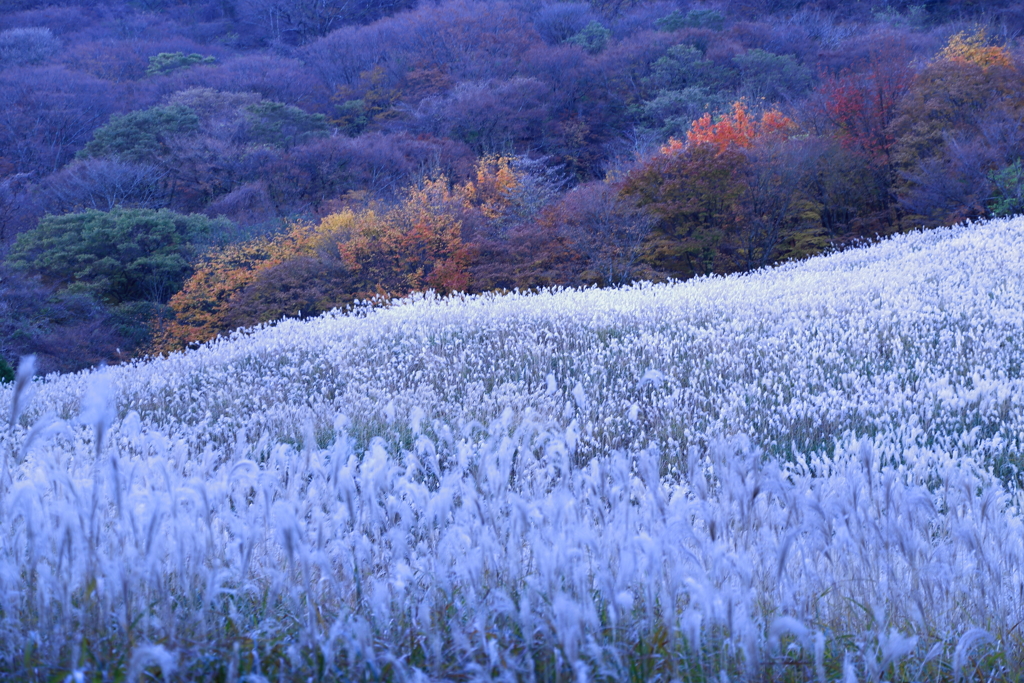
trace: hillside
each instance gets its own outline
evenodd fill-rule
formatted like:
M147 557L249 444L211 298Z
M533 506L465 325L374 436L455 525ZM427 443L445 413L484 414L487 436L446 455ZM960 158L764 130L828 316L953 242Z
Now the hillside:
M873 245L749 274L634 287L405 300L386 308L281 322L169 356L0 389L0 410L21 413L0 434L5 459L0 492L0 672L21 680L50 680L79 672L88 680L176 672L175 679L257 680L452 679L745 680L982 678L1013 681L1023 669L1024 537L1019 508L1021 443L1024 438L1024 219L1015 218L900 235Z
M238 329L287 317L307 318L369 298L392 299L423 291L472 293L654 282L750 271L910 230L1024 213L1024 3L1020 0L535 0L6 0L0 4L0 379L25 355L34 354L42 372L69 372L180 349Z

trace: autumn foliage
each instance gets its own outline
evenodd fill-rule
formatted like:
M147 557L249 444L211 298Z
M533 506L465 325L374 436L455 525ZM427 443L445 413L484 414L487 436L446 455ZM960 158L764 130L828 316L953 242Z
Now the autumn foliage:
M781 138L796 131L796 123L776 109L772 109L761 114L760 118L753 116L742 101L737 101L732 106L732 111L714 120L710 113L706 113L693 123L687 134L687 140L690 145L709 144L714 146L720 151L733 147L748 149L757 144L773 138ZM682 145L672 139L669 144L663 151L670 151Z
M443 175L407 189L401 201L389 208L345 209L325 217L317 225L297 224L280 236L252 240L214 251L197 267L194 275L170 302L175 318L162 329L157 348L167 351L194 340L206 340L237 325L270 321L283 316L312 315L362 299L385 300L428 288L442 294L469 289L470 252L462 237L464 221L499 221L516 206L515 193L525 182L509 158L493 157L480 160L472 182L454 185ZM330 286L322 289L324 279L330 280Z
M897 116L889 130L894 139L893 156L898 172L893 189L903 213L901 221L905 227L938 225L992 215L994 208L1017 204L1012 198L1017 191L1003 182L1024 154L1024 133L1018 124L1024 114L1024 80L1006 48L989 45L984 33L980 31L970 36L960 32L953 36L943 50L914 77L912 85L897 107Z
M446 178L440 177L410 191L406 199L393 209L379 216L371 212L328 217L322 226L333 221L338 225L329 238L335 240L343 264L358 277L358 296L394 297L429 288L444 294L468 288L467 254L461 238L462 224L458 216L458 199L450 189Z
M1008 67L1012 66L1012 58L1005 47L990 45L984 29L980 29L969 35L966 31L962 31L952 36L945 47L939 54L938 58L962 64L972 64L986 68L994 66Z
M427 289L446 292L615 283L748 269L897 231L1017 211L1022 204L1024 77L1018 68L1019 45L964 26L999 27L1000 37L1024 33L1019 2L860 2L667 3L662 1L316 0L12 0L0 8L0 255L8 266L18 260L17 236L85 211L167 211L218 220L216 230L163 269L172 273L145 300L159 315L108 294L96 268L69 271L64 258L22 269L62 292L79 291L99 308L94 320L130 319L129 328L154 330L164 350L246 325ZM143 262L161 255L160 246L130 256Z
M263 237L213 250L202 260L180 291L171 298L169 305L174 314L172 319L161 324L153 344L156 350L171 350L193 341L206 341L225 329L225 322L230 316L232 305L239 294L259 279L260 275L280 264L310 250L314 232L305 226L297 225L285 234L272 238Z
M897 115L898 106L912 86L915 78L907 45L898 37L884 36L872 46L866 59L855 68L845 69L838 75L825 77L819 87L820 103L825 119L834 126L841 141L853 152L862 154L885 173L889 172L891 161L890 157L895 138L890 128ZM893 180L887 176L885 182Z

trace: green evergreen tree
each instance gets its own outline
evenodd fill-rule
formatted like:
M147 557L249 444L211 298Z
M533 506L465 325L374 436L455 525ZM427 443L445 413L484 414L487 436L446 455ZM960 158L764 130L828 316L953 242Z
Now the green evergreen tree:
M67 285L69 290L88 293L108 303L117 304L132 301L166 302L192 273L192 265L203 245L210 243L217 235L231 229L231 223L224 218L212 219L202 215L182 215L169 210L131 209L119 208L109 212L92 210L59 216L46 215L36 228L19 235L9 255L10 264L16 269L38 273L51 282Z
M7 384L13 382L15 379L15 371L5 358L0 355L0 384Z
M198 53L192 53L187 55L182 52L176 52L174 53L160 53L149 58L150 65L147 69L147 75L152 76L166 74L176 70L190 67L199 64L211 64L217 61L213 56L204 56Z
M575 35L566 40L567 43L578 45L589 53L594 54L600 53L606 46L612 32L597 21L592 21Z
M115 116L105 125L95 131L93 138L78 155L82 157L117 156L124 161L140 163L152 163L167 151L166 139L173 135L194 133L199 130L200 120L195 111L182 105L153 107L149 109L131 112L123 116Z

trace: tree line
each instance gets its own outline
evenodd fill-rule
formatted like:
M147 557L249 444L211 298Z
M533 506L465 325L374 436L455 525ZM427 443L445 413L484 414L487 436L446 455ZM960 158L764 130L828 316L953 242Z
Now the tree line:
M444 292L623 283L748 270L900 231L1018 212L1024 207L1024 108L1018 32L1024 27L1024 7L1014 2L845 3L780 0L703 2L626 0L579 2L447 0L141 0L123 3L15 0L0 13L0 359L36 351L46 369L70 369L178 348L247 325L431 289Z

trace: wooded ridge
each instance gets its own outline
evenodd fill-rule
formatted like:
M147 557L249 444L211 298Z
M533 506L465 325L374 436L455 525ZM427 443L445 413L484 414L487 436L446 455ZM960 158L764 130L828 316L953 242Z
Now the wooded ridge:
M750 270L910 229L1016 214L1024 208L1024 92L1019 35L1024 25L1024 5L1018 2L727 0L705 3L628 0L573 2L443 0L139 0L128 2L12 0L0 13L0 372L35 352L44 371L68 370L176 349L243 326L431 290L444 293L616 284Z

